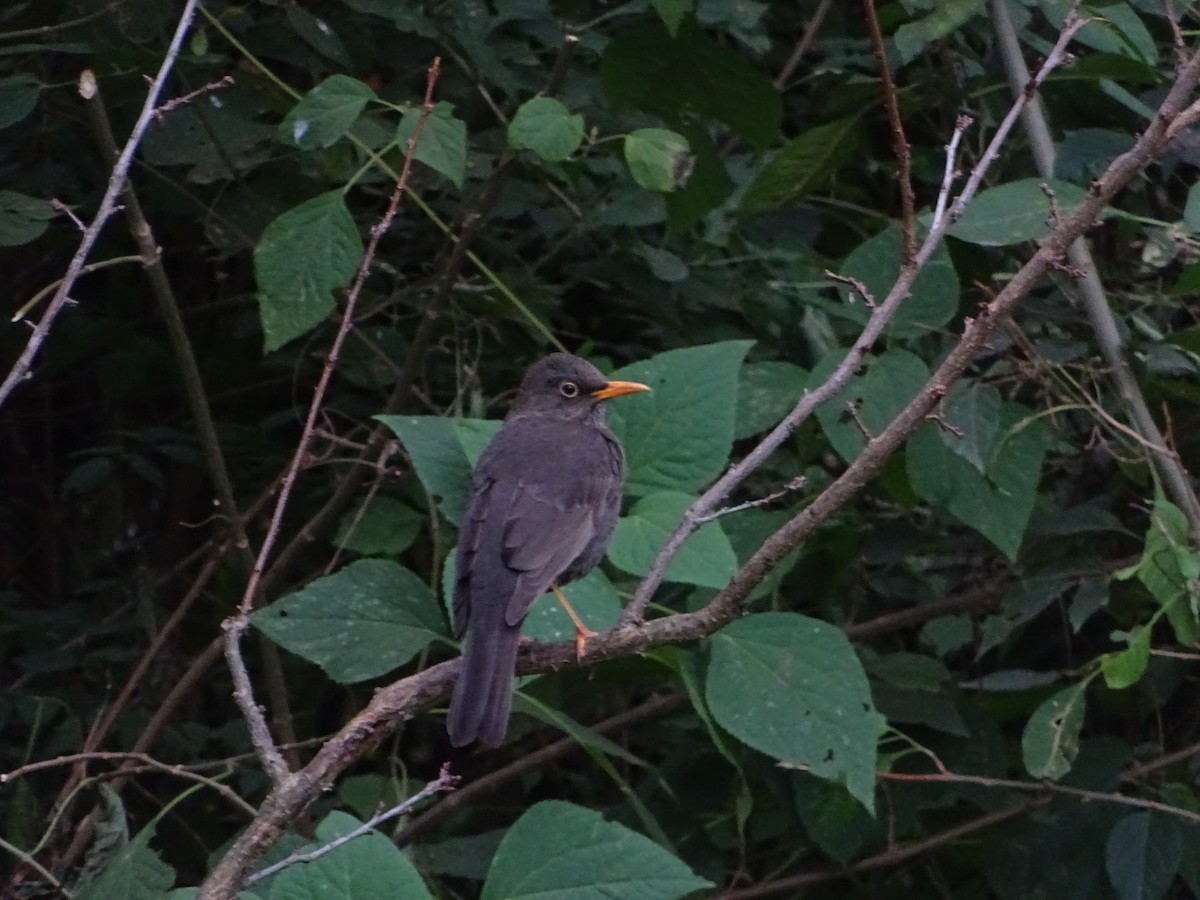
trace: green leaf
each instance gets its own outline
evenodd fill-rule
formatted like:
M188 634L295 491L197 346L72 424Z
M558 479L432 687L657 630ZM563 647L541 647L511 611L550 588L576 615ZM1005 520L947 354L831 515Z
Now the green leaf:
M353 63L343 42L328 21L313 14L300 6L292 5L286 8L286 20L296 34L314 50L345 68L353 68Z
M123 806L116 794L107 784L101 784L102 808L105 814L97 820L96 831L80 878L83 884L73 895L74 900L160 900L174 885L176 874L149 846L159 822L168 812L198 789L191 788L169 802L133 839L129 840ZM89 877L88 870L98 857L109 854L102 871L94 877Z
M730 341L669 351L612 373L611 378L643 382L653 390L628 401L609 404L608 419L625 447L627 462L626 490L634 496L665 490L688 492L704 487L722 472L731 450L736 413L738 373L751 341Z
M1086 191L1073 183L1056 179L1049 184L1053 192L1053 204L1042 188L1044 181L1035 177L1004 184L979 193L970 204L960 219L950 227L948 233L957 239L983 246L1001 246L1044 238L1052 228L1052 209L1056 209L1060 218L1068 217L1086 197Z
M581 144L584 133L584 121L582 116L573 114L556 98L538 96L524 103L517 111L508 127L508 142L514 149L530 149L547 162L559 162L568 159Z
M458 188L462 187L465 173L467 128L465 123L454 115L454 105L446 102L439 102L426 120L415 149L414 159L446 177ZM406 111L397 129L396 141L402 151L407 152L407 142L413 133L421 113L420 107Z
M617 897L635 897L639 900L672 900L713 884L697 877L685 864L648 838L617 823L606 820L597 812L553 799L532 805L510 828L499 845L482 892L482 900L511 900L561 897L576 900L610 900Z
M1135 626L1130 636L1128 648L1122 651L1101 656L1101 668L1106 684L1110 689L1119 690L1131 686L1141 679L1148 665L1150 654L1151 629L1146 626Z
M268 900L375 900L386 897L420 900L433 897L411 861L386 837L375 829L356 837L311 861L286 867L275 877ZM342 837L361 825L359 820L343 812L335 811L329 813L316 829L317 841L302 848L302 852L310 852Z
M1180 643L1189 646L1200 639L1198 620L1200 596L1196 581L1200 578L1200 554L1190 546L1188 522L1182 511L1161 496L1157 494L1146 536L1143 554L1138 563L1116 573L1114 577L1120 580L1136 577L1164 609Z
M676 37L679 27L685 16L693 11L694 0L651 0L651 4L658 13L672 38Z
M957 382L943 403L943 419L950 428L939 429L944 444L953 452L968 462L981 474L986 474L999 434L1000 413L1003 402L998 390L983 381Z
M36 106L43 84L33 75L26 73L21 73L0 78L0 129L6 128L23 120Z
M796 810L809 836L822 851L842 865L848 864L859 852L864 843L879 829L879 824L847 790L843 785L820 779L806 772L797 772L792 775L792 791Z
M1042 460L1051 438L1042 420L1032 417L1031 411L1019 404L1005 403L1000 409L998 425L999 439L985 474L981 474L966 459L948 449L935 422L922 426L911 439L906 450L906 467L912 489L928 502L944 506L960 521L981 533L1011 559L1015 559L1031 515L1040 477Z
M789 142L755 177L746 190L738 210L741 215L755 215L793 204L826 185L836 171L856 158L854 151L859 139L859 117L849 117L814 127Z
M1022 737L1022 750L1024 765L1032 777L1058 780L1069 772L1079 752L1079 737L1084 718L1087 680L1055 693L1037 708L1026 724Z
M425 523L426 518L408 505L388 496L375 496L364 509L355 508L344 514L334 541L337 546L364 555L396 555L409 547Z
M1091 20L1076 33L1073 40L1105 53L1121 54L1151 65L1158 63L1158 50L1154 39L1139 16L1128 3L1100 1L1084 4L1080 12L1085 19ZM1046 17L1056 29L1062 26L1071 0L1040 0L1040 5Z
M761 151L777 140L783 108L779 93L767 75L736 52L718 44L687 22L673 38L662 24L650 23L635 26L618 34L606 47L599 70L605 95L616 109L638 109L655 115L682 132L684 118L693 114L718 120Z
M487 443L499 429L501 421L430 416L415 417L383 415L375 417L395 433L407 451L417 475L429 496L452 523L457 524L464 510L469 493L471 476L475 464Z
M56 216L57 212L47 201L9 190L0 190L0 246L16 246L31 242L37 238L46 230L48 221Z
M335 682L352 683L382 675L407 662L433 640L446 637L445 624L433 593L421 579L395 562L378 559L356 561L332 575L316 579L307 586L253 613L252 622L275 642L299 656L319 665Z
M670 192L683 184L691 170L692 158L687 140L675 132L663 129L647 128L637 130L626 136L624 143L625 160L635 181L645 189L661 192Z
M739 378L735 438L740 439L761 433L775 426L801 399L809 378L805 370L791 363L779 361L769 361L758 363L748 363L742 367Z
M903 302L886 330L890 334L919 334L940 327L950 321L958 307L960 291L959 280L947 247L942 243L934 252L915 280L908 297ZM900 274L904 242L899 228L892 226L868 239L854 249L843 262L840 274L860 280L877 302L881 304ZM865 323L872 311L856 292L852 302L850 287L839 283L838 290L845 305L840 314L853 321Z
M1195 183L1189 189L1183 215L1183 222L1192 233L1200 232L1200 183Z
M817 409L816 416L831 445L847 462L854 461L867 442L861 425L873 436L879 434L916 395L924 385L929 375L926 365L920 358L905 350L894 350L879 356L866 357L858 375L853 376L846 387ZM819 363L809 378L810 387L822 384L845 356L845 350L838 349ZM853 404L855 412L851 416L846 404Z
M286 116L280 125L279 132L282 139L304 150L330 147L353 125L369 101L375 98L375 92L361 81L342 74L334 74L309 91Z
M712 637L712 656L707 675L706 694L713 716L727 730L748 745L793 766L806 767L814 776L842 783L867 810L874 810L876 743L886 724L874 708L866 675L848 639L837 627L794 613L757 613L731 623Z
M1106 842L1105 865L1110 881L1120 900L1152 900L1165 896L1182 862L1182 841L1177 823L1168 816L1143 810L1126 816L1115 824Z
M915 59L930 43L949 35L977 14L984 13L985 0L940 0L929 15L900 26L894 34L894 41L903 66Z
M635 575L644 575L649 569L655 557L694 499L688 495L665 491L644 497L618 523L607 557L619 569ZM717 522L713 521L705 524L695 531L681 547L667 570L666 580L716 588L724 587L737 569L737 560L727 538Z
M268 352L307 332L324 320L335 307L331 292L347 286L357 271L364 251L362 240L346 205L341 191L337 190L313 198L282 214L266 227L254 252L255 273L259 289L260 314L264 333L264 349Z

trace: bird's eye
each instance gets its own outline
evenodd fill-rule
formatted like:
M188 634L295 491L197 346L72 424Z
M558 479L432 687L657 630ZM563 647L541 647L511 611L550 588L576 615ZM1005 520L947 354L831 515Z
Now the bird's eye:
M579 387L573 382L569 381L565 381L560 384L559 391L565 398L574 398L578 396L579 392Z

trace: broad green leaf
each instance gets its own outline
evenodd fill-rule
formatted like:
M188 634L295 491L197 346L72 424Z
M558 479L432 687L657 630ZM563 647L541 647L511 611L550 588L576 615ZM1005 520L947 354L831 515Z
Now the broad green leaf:
M619 522L608 552L608 558L617 568L635 575L645 575L654 559L695 498L670 491L643 496ZM703 525L692 534L679 550L667 570L666 580L716 588L724 587L737 569L737 559L718 522L714 521Z
M1183 849L1179 827L1173 819L1165 815L1148 811L1140 811L1129 814L1117 822L1110 833L1106 843L1105 866L1111 883L1119 900L1154 900L1165 896L1181 864Z
M1183 215L1183 222L1192 233L1200 232L1200 183L1195 183L1189 189Z
M1024 765L1032 777L1056 780L1069 773L1079 751L1079 737L1084 718L1087 680L1055 693L1037 708L1026 724L1022 737L1022 750Z
M604 92L615 109L638 109L655 115L679 131L686 116L694 114L719 120L761 152L777 140L782 114L780 94L766 74L736 51L719 45L697 28L685 24L673 39L665 26L657 22L637 25L617 34L606 48L599 67Z
M815 776L841 783L869 812L874 810L876 743L887 724L874 708L867 678L849 640L837 627L794 613L757 613L731 623L712 637L712 656L707 675L706 694L713 716L727 730L748 745L793 766L805 767Z
M347 286L357 271L364 249L361 237L347 208L341 191L337 190L313 198L282 214L266 227L254 252L255 273L259 291L260 313L263 327L265 352L276 349L320 324L336 306L330 292Z
M361 81L342 74L334 74L308 92L287 115L278 129L282 139L304 150L323 148L333 145L356 121L368 102L375 97L374 91Z
M904 299L887 329L887 333L922 333L940 327L950 321L958 307L960 290L959 280L947 247L943 243L934 252L915 280L909 296ZM861 281L877 303L882 303L899 275L902 262L903 240L898 227L890 227L863 242L846 257L841 268L841 274ZM838 290L844 305L839 314L854 321L865 323L871 312L864 299L855 295L852 302L849 286L838 284Z
M1129 638L1129 646L1125 650L1104 655L1101 659L1101 669L1107 686L1111 689L1118 690L1126 688L1140 680L1148 665L1150 654L1151 629L1146 626L1135 626Z
M86 879L73 895L74 900L160 900L174 885L176 874L149 846L160 820L198 788L189 789L173 799L133 838L129 840L124 808L115 791L104 783L100 785L103 815L97 819L94 836L81 879ZM94 877L88 877L88 868L109 852L102 871ZM107 850L103 845L111 841Z
M849 117L811 128L792 140L756 175L747 188L738 210L743 215L755 215L793 204L825 185L838 169L856 158L854 151L860 132L858 117Z
M985 475L978 472L967 460L950 450L943 441L934 422L921 426L906 448L906 468L912 488L926 501L943 506L963 523L980 532L1011 559L1015 559L1031 514L1041 473L1042 460L1051 438L1044 424L1025 407L1014 403L1005 403L1000 411L998 430L1000 436Z
M626 136L624 143L625 160L635 181L645 189L662 192L670 192L683 184L691 173L692 161L687 140L675 132L663 129L648 128L637 130Z
M675 37L681 23L685 16L693 11L694 0L651 0L651 4L658 13L672 38Z
M655 247L645 245L639 248L639 254L646 262L652 274L660 280L669 283L673 283L685 280L689 277L690 271L686 263L675 254Z
M1080 11L1082 16L1090 21L1077 32L1073 40L1102 52L1125 55L1151 65L1158 63L1158 50L1154 39L1139 16L1128 3L1100 0L1084 4ZM1070 0L1039 0L1043 13L1056 29L1060 27L1070 6Z
M999 417L1003 401L998 391L990 385L979 381L959 381L943 402L943 420L949 427L938 429L944 444L953 452L967 461L981 474L985 474L998 438Z
M822 851L842 865L849 863L859 852L862 847L879 829L879 824L841 784L818 778L807 772L794 772L791 781L795 808L809 836Z
M1117 572L1114 577L1119 580L1136 577L1164 609L1180 644L1190 645L1200 639L1198 620L1200 590L1197 586L1200 575L1200 553L1192 549L1188 535L1188 522L1181 510L1160 495L1156 498L1146 536L1143 554L1138 563Z
M624 445L627 461L626 490L636 496L661 491L696 491L715 479L725 467L732 445L736 412L738 373L751 341L731 341L669 351L611 373L614 379L638 381L649 385L653 391L609 403L608 420Z
M501 425L501 421L424 416L417 417L383 415L375 417L391 429L401 441L426 492L451 523L457 524L464 510L469 493L472 470L485 446Z
M0 129L6 128L23 120L36 106L43 84L33 75L26 73L21 73L0 78Z
M532 806L509 829L498 847L482 892L482 900L505 900L567 898L574 900L610 900L617 897L645 900L672 900L713 885L695 875L683 862L648 838L624 826L604 819L598 812L551 799Z
M375 496L365 508L354 507L342 517L334 543L341 548L365 555L396 555L409 547L425 523L427 518L408 505L389 496Z
M557 99L549 97L535 97L520 106L508 127L508 141L510 146L516 149L529 149L548 162L559 162L568 159L581 144L584 134L584 121L582 116L573 114Z
M1002 246L1044 238L1053 225L1053 209L1063 218L1069 216L1086 197L1086 191L1073 183L1056 179L1049 184L1053 194L1053 202L1043 189L1044 180L1029 178L1000 185L979 193L970 204L960 219L949 228L949 234L957 239L984 246Z
M335 573L315 580L305 587L253 613L251 622L279 645L321 667L335 682L352 683L382 675L404 664L435 639L446 638L445 624L433 593L423 581L399 564L378 558L356 561Z
M465 123L454 115L454 105L446 102L441 102L436 105L426 121L416 146L414 159L428 166L446 177L458 188L462 187L465 173L467 129ZM397 129L396 141L402 152L407 152L407 142L413 133L421 113L420 107L406 111Z
M285 16L288 23L298 36L314 50L345 68L353 68L353 63L345 45L328 20L319 17L298 5L291 5L286 8Z
M779 361L770 361L758 363L748 363L742 367L739 377L735 437L741 439L763 432L775 426L801 399L808 381L808 373L803 369L791 363Z
M856 458L866 443L863 426L872 437L879 434L904 407L916 396L928 378L928 369L920 358L905 350L893 350L882 355L866 357L859 374L855 375L843 390L817 408L816 416L831 445L848 463ZM845 351L839 349L818 364L809 378L809 386L816 386L822 383L845 356ZM848 404L853 404L854 414L848 410Z
M415 900L432 897L412 862L386 837L376 829L354 838L311 861L284 868L274 879L268 900L376 900L383 898L401 898ZM362 824L358 819L339 811L332 811L316 828L317 841L303 848L303 852L309 852L343 837Z
M913 60L931 43L941 39L956 30L977 14L985 12L985 0L940 0L928 15L900 26L894 34L895 45L900 54L901 63L905 65Z
M47 201L8 190L0 190L0 246L16 246L31 242L37 238L46 230L48 221L55 217L58 213Z

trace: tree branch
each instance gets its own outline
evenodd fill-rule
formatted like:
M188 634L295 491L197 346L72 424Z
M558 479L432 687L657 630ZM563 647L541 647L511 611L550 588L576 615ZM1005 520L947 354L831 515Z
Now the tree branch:
M62 280L30 337L24 350L0 386L0 406L29 373L36 355L47 338L56 317L69 300L69 292L83 269L104 225L115 211L117 198L124 188L127 173L135 152L155 112L160 94L194 16L199 0L186 0L184 7L158 73L151 82L141 111L110 175L108 185L94 218L86 230ZM95 87L95 76L86 69L80 79L80 90L86 98Z

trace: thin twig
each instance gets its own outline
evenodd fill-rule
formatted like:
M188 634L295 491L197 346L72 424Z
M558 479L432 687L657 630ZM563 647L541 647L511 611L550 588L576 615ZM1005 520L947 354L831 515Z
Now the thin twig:
M781 489L761 498L744 502L736 505L719 509L698 518L698 524L702 524L730 514L766 505L782 498L794 491L801 489L807 482L807 477L800 475L790 481Z
M201 95L236 84L233 76L227 75L216 81L208 83L186 94L171 100L156 109L154 113L157 122L162 123L165 119L165 115L179 106L187 104Z
M788 59L773 80L776 89L783 90L809 50L832 5L832 0L820 0L817 7L814 11L806 24L801 36Z
M426 799L440 792L453 790L461 780L450 772L449 763L444 763L440 771L437 779L426 784L423 789L399 804L375 816L343 835L311 851L297 852L247 877L244 883L248 886L294 864L313 861L358 837L369 832L385 821L409 812Z
M25 380L31 369L35 357L48 336L55 319L67 302L71 288L82 271L104 225L115 211L116 199L123 189L130 164L152 118L167 77L177 57L200 0L186 0L174 33L158 72L151 84L141 111L110 175L108 185L95 216L85 232L62 280L21 354L0 387L0 407L19 383ZM85 91L94 87L94 75L86 69L81 81Z
M958 176L957 165L957 159L958 147L965 132L975 120L969 115L962 114L957 117L955 127L950 140L946 147L946 158L943 178L936 203L932 221L932 227L936 228L940 226L944 215L954 180Z
M893 150L899 166L899 185L901 200L901 230L903 238L902 266L907 267L913 264L916 251L916 226L915 203L912 176L911 148L907 139L899 109L897 89L892 74L874 0L863 0L864 12L882 86L883 97L892 137Z

